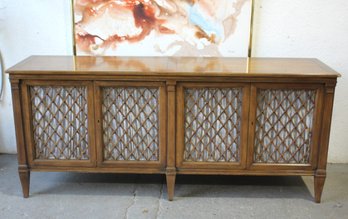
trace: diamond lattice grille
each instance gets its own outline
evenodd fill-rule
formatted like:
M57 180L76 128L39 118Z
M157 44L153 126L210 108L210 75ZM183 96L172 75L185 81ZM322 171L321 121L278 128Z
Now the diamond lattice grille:
M212 89L205 88L201 89L186 89L184 94L185 102L184 114L185 116L185 143L184 160L194 162L239 162L240 158L241 127L242 105L242 89L238 88Z
M127 88L104 88L102 92L103 94L103 103L102 107L103 119L103 131L104 153L104 160L129 161L159 161L159 131L158 110L159 88L151 88L129 87Z
M315 97L316 95L314 90L287 90L265 89L259 89L257 96L256 131L255 130L254 161L258 163L275 163L298 164L304 164L309 163L311 147L311 136L313 125L313 120L315 105Z
M86 87L55 87L33 86L30 89L33 124L35 155L35 159L52 160L89 160L88 134L87 101L87 91Z

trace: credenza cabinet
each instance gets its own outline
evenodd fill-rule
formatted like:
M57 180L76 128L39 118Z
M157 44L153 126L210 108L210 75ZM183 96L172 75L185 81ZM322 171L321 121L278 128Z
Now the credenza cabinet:
M335 85L339 74L316 59L272 59L262 58L248 59L226 58L93 57L43 56L32 56L8 70L11 79L18 154L19 171L24 197L29 197L29 181L31 171L57 171L166 174L167 179L168 199L173 200L176 174L243 175L305 175L314 176L315 190L315 201L320 202L326 174L326 165Z

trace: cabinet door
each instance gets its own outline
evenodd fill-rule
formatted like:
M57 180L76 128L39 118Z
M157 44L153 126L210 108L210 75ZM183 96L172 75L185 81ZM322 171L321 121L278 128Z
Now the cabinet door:
M23 110L25 130L25 137L28 145L27 149L28 159L31 166L37 166L41 165L48 166L95 166L94 126L93 99L93 88L92 83L87 82L37 81L23 81L22 86Z
M98 165L102 166L120 168L129 168L131 167L140 169L144 167L162 169L165 164L166 138L166 101L165 84L160 82L96 82L96 115L98 127L97 130Z
M262 168L266 166L268 168L311 169L316 168L318 148L318 140L319 136L322 100L323 93L321 85L305 84L300 85L294 84L260 84L252 85L250 119L250 133L249 152L248 160L252 168Z
M177 152L176 159L178 168L195 168L199 169L220 168L232 169L244 168L246 164L247 134L247 127L249 104L249 93L250 87L248 84L236 83L179 83L177 93Z

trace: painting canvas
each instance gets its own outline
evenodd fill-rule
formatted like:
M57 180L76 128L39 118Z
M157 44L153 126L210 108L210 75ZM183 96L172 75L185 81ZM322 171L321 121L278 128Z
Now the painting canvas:
M77 55L120 56L184 56L243 57L247 56L249 36L251 0L73 0L75 26L74 30Z

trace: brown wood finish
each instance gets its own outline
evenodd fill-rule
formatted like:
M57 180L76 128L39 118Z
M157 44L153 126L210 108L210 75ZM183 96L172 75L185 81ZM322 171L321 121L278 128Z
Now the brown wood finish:
M95 99L96 105L95 109L96 115L95 113L97 124L96 135L98 140L97 145L98 163L98 167L116 166L120 168L141 168L145 167L152 168L157 168L159 172L164 169L166 165L165 163L166 155L166 141L165 143L166 135L166 106L166 99L165 84L160 82L109 82L111 81L105 82L98 81L94 83L95 87ZM101 93L101 89L105 87L120 88L124 87L127 88L133 87L146 88L158 88L159 90L159 130L159 150L160 152L158 161L108 161L104 159L104 148L105 146L103 142L103 129L102 125L103 121L101 109L102 105L101 101L103 100Z
M320 202L326 176L326 165L335 85L339 74L316 59L236 58L134 57L81 57L59 56L32 56L9 69L12 90L18 155L18 169L24 197L29 197L29 187L30 171L54 171L127 173L166 174L168 195L168 200L173 200L176 174L243 175L299 175L314 176L315 194L315 201ZM88 113L88 159L37 159L35 152L38 147L34 141L33 112L33 98L30 90L32 86L55 87L66 87L85 86L87 90L86 97L79 96L75 98L86 98ZM136 149L128 153L134 153L154 147L159 150L158 160L138 160L134 157L129 160L105 160L104 155L103 97L103 89L108 87L124 89L158 89L159 95L155 101L158 106L158 127L156 131L158 139L149 145L145 144L149 130L134 135L140 143L132 143ZM187 108L192 115L189 119L201 121L202 117L197 108L203 107L208 95L216 108L206 110L213 110L215 114L206 113L203 121L208 123L199 125L201 137L197 137L194 131L189 136L195 137L199 144L188 143L189 151L194 156L199 152L198 161L185 156L185 136L190 131L185 129L186 107L186 98L195 98L192 94L203 95L196 108ZM80 154L80 145L62 145L63 140L69 140L68 126L65 130L60 127L65 125L58 122L58 128L47 125L40 131L41 147L51 147L39 153L59 154L64 153L66 148ZM255 141L257 134L256 125L265 132L264 145L258 143L258 150L262 150L262 158L266 162L255 161L256 148ZM40 106L50 100L60 106L61 99L50 98L34 105L40 113L42 109L52 110L52 114L56 113L56 107L51 105ZM256 118L259 106L263 106L268 117ZM206 125L209 125L209 132L220 136L210 136L209 143L203 132L208 131ZM144 127L147 119L135 114L136 121L142 119L140 124ZM58 112L57 120L66 118L72 124L78 125L74 119L62 117ZM65 101L64 110L71 110L75 107ZM228 107L236 107L234 114L225 108L229 97ZM216 116L217 111L230 116L226 121L225 117ZM141 111L148 106L139 104L135 107ZM270 113L275 104L279 105L274 112L276 118ZM267 127L277 121L278 127ZM123 97L117 95L115 102L120 101ZM230 137L226 135L225 130L229 130ZM68 95L68 99L74 98L73 94ZM292 122L282 124L283 120ZM309 125L304 131L301 127ZM53 132L54 137L46 135ZM232 157L236 152L239 157ZM260 95L266 95L263 100ZM53 141L48 145L47 140ZM231 136L237 139L231 140Z
M334 95L336 82L332 82L325 84L323 111L321 131L320 140L320 145L318 160L318 166L314 177L315 185L314 190L315 188L315 202L320 203L325 180L326 178L326 171L328 151L329 144L329 140L331 124L332 112L333 111Z
M249 92L250 88L249 84L241 83L180 83L177 87L177 126L177 143L176 150L177 148L176 158L176 166L179 168L193 168L210 169L214 168L237 169L244 169L246 165L247 149L246 145L248 137L247 136L247 126L249 107ZM189 89L194 88L201 89L228 88L226 89L240 88L242 93L242 102L241 129L240 155L240 162L192 162L184 160L184 150L185 146L184 137L185 133L184 118L185 113L184 110L185 106L184 101L184 91L187 87ZM215 140L210 139L212 143Z
M323 94L322 96L323 88L322 84L291 84L284 84L280 83L276 84L264 83L253 83L251 88L252 96L250 100L252 107L250 107L249 132L249 143L248 147L249 151L248 158L248 165L249 169L265 169L263 168L272 169L300 169L302 170L309 169L307 170L316 169L317 165L318 146L319 138L321 136L313 134L311 138L312 145L310 159L308 163L304 164L300 164L264 163L257 163L253 162L255 137L256 107L256 98L258 89L276 89L280 90L284 89L298 90L302 89L315 91L316 98L315 99L315 107L313 119L313 123L314 125L312 133L320 133L321 121L322 116L321 114L322 104Z
M68 81L41 81L27 80L22 83L22 96L24 119L25 117L24 126L25 130L29 130L25 134L25 139L27 143L28 162L30 166L65 166L69 167L76 166L85 166L96 167L96 157L94 127L94 114L93 110L88 110L88 127L90 134L88 135L89 139L90 159L88 160L41 160L34 157L35 146L32 133L33 133L32 114L30 96L28 91L30 86L42 86L46 87L63 86L72 86L76 85L81 86L86 86L87 90L87 101L88 109L93 109L94 104L93 101L94 97L93 88L93 84L87 81L83 81L78 84L74 82Z
M215 58L189 57L101 57L79 56L75 57L71 56L31 56L6 71L14 75L24 74L35 75L56 75L58 73L61 75L67 75L71 74L81 76L85 75L90 76L94 75L99 76L147 76L153 76L176 77L187 76L191 77L198 76L226 77L230 76L239 77L261 77L265 76L280 77L293 76L309 78L314 76L324 78L336 78L339 74L318 60L316 59L292 58Z
M25 132L23 128L23 121L22 112L23 114L21 99L20 85L20 81L18 80L11 80L12 95L12 99L14 107L14 116L16 132L17 149L18 157L18 170L21 183L23 192L23 197L25 198L29 197L30 174L30 172L27 157L27 149L25 144L24 135Z
M167 94L168 102L167 104L168 108L167 126L168 124L167 133L168 133L167 138L167 161L166 174L167 188L168 198L171 202L172 201L174 197L174 193L176 174L175 158L176 144L176 106L176 99L175 95L176 89L176 82L174 81L167 81Z

